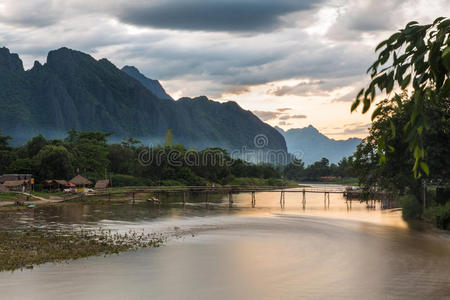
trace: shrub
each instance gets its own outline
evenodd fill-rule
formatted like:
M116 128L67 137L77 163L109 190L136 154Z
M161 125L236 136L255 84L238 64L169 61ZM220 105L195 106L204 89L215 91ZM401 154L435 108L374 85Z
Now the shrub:
M426 214L435 226L441 229L448 230L450 230L450 202L447 202L445 205L441 205L431 208L427 210Z
M398 202L402 208L402 215L405 220L416 219L420 218L421 216L422 211L422 207L418 200L414 195L409 194L407 195L401 196L398 198Z

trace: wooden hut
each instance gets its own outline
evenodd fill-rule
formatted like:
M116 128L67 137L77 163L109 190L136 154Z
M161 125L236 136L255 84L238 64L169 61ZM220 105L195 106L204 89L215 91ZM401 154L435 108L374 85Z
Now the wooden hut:
M7 181L11 181L26 180L28 181L31 180L32 176L31 174L4 174L0 176L0 184L2 184Z
M25 180L14 180L12 181L6 181L3 183L3 187L4 186L10 190L21 191L22 191L23 187L25 187L25 189L28 189L30 184L29 181Z
M110 181L108 180L98 180L95 185L95 189L105 189L109 187Z
M66 187L68 187L71 185L65 180L58 179L54 179L52 180L46 180L43 182L44 186L48 188L50 191L55 190L62 190Z
M77 175L68 182L71 183L78 187L85 187L87 185L91 185L92 183L91 181L80 175Z

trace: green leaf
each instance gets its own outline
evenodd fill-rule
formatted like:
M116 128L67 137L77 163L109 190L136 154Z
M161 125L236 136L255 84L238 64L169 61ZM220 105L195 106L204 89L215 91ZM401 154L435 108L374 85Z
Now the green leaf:
M435 19L433 23L433 25L435 25L444 19L446 18L444 17L439 17Z
M352 112L359 106L360 102L359 98L358 100L357 98L353 103L351 107L351 112Z
M424 162L420 162L420 166L423 171L424 171L427 176L429 175L429 169L428 165Z
M441 59L444 66L447 70L449 73L450 71L450 46L447 46L447 47L443 52L441 56Z
M392 44L401 34L402 33L398 32L396 33L395 33L389 37L389 39L387 41L388 44Z
M417 129L417 131L418 135L422 135L423 131L423 126L419 126Z
M410 22L406 25L406 29L407 28L413 25L418 24L418 22L416 21L412 21Z
M385 40L383 41L376 46L375 51L377 51L382 47L387 44L388 40Z
M388 94L392 91L394 86L394 82L393 78L391 78L389 77L387 82L386 89L386 93Z
M383 106L379 105L377 107L372 114L371 118L372 122L378 115L380 115L382 107Z
M403 79L401 84L401 88L404 89L407 87L410 82L411 78L411 74L408 75Z
M390 125L392 137L395 138L396 136L396 129L394 123L393 124L392 120L390 120Z
M450 27L450 19L447 19L443 21L437 26L438 29L442 29L448 27Z
M365 97L363 100L363 108L362 112L363 114L367 112L370 107L370 102L369 98Z

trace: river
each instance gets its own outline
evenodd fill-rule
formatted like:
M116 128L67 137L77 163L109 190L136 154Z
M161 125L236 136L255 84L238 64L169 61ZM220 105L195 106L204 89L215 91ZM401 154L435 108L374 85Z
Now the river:
M329 207L322 194L308 194L305 209L302 205L300 193L286 193L285 207L280 207L280 195L275 193L256 193L256 207L252 207L250 194L234 195L234 205L229 208L227 196L210 197L209 206L201 202L203 195L192 196L186 205L181 204L181 197L164 198L162 208L153 207L146 202L99 205L77 203L36 209L0 216L0 227L14 227L28 225L51 227L99 227L122 231L131 229L165 233L169 238L164 247L143 249L105 257L93 257L62 263L48 263L29 270L0 273L0 299L450 299L450 234L430 229L426 226L411 226L404 222L399 210L381 210L379 202L374 208L355 200L349 205L341 194L331 194Z

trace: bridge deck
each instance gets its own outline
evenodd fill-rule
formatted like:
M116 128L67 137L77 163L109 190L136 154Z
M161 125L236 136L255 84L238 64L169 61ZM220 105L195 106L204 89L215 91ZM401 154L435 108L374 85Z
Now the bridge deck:
M276 187L253 187L249 186L245 187L239 186L215 187L195 186L168 187L166 186L150 186L148 187L140 187L118 188L112 188L111 191L118 190L125 192L134 192L138 193L143 192L153 192L176 193L184 192L209 193L236 193L269 192L274 192L278 193L282 192L287 193L331 193L342 194L346 191L342 189L332 188L310 187L288 187L284 188Z

